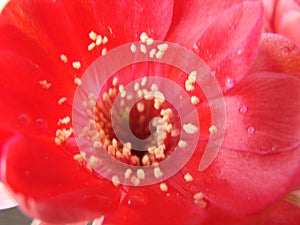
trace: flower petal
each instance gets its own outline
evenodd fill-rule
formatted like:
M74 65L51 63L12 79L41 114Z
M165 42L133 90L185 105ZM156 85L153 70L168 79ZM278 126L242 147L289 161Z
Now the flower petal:
M300 79L294 76L290 75L275 73L257 73L248 75L242 82L226 94L225 99L227 106L227 131L223 143L223 147L231 149L265 154L292 150L300 146L300 142L299 138L300 134L299 126L300 122Z
M299 183L300 171L300 165L299 160L300 152L299 135L300 109L299 105L300 101L300 79L290 75L266 73L248 75L244 80L226 94L225 99L227 106L227 130L224 139L224 143L217 157L213 162L208 169L199 175L203 186L205 188L204 192L212 202L212 203L238 214L252 214L262 209L283 196Z
M233 5L241 2L242 0L215 1L205 0L201 1L197 0L189 1L182 0L178 0L174 2L174 13L170 30L166 38L168 40L175 43L181 44L186 47L191 49L196 42L199 37L205 30L208 25L212 22L214 18L220 14L225 10Z
M10 52L4 52L0 51L0 66L3 76L0 77L0 90L1 100L0 104L1 110L0 115L1 121L1 129L13 132L16 131L21 131L29 135L49 135L54 137L55 131L57 128L58 119L67 116L71 110L70 105L59 106L58 101L61 94L51 91L56 84L52 82L49 73L49 79L45 78L45 72L42 68L37 67L29 60ZM46 82L52 86L46 89L41 82Z
M212 203L238 214L251 214L261 210L286 194L296 182L299 182L300 168L299 158L300 156L300 149L299 147L293 151L262 156L254 153L241 152L225 149L221 149L218 156L210 167L203 172L202 184L205 188L204 192Z
M250 72L257 72L266 71L282 73L291 74L295 75L300 77L300 49L292 42L288 39L280 35L276 34L267 33L263 34L259 45L259 53L257 58Z
M105 214L110 214L115 210L119 203L122 190L114 186L111 181L103 179L96 174L89 171L84 164L81 164L74 160L73 155L54 145L44 140L35 141L24 138L20 136L16 136L7 143L4 150L4 157L2 162L5 162L5 170L3 175L4 181L10 189L14 197L25 212L31 216L52 223L72 223L85 220L87 221Z
M10 196L3 184L0 181L0 210L6 209L8 208L15 207L17 204L14 199Z
M139 40L140 36L142 32L146 32L149 36L155 39L162 40L164 39L168 31L170 26L173 13L173 0L161 1L157 0L151 1L146 1L136 0L132 1L127 0L125 1L94 1L94 7L97 20L106 26L109 26L112 33L111 35L115 40L123 43L133 41Z
M246 75L255 59L263 21L263 8L261 3L257 1L247 2L247 1L232 7L219 16L211 23L197 42L197 43L193 50L210 66L211 70L216 72L216 76L222 88L226 90L230 89Z

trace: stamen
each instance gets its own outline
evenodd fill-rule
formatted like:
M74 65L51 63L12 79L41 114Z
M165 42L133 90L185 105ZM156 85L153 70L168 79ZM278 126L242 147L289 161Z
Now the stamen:
M160 186L161 191L166 192L168 191L168 187L166 183L161 183Z
M81 67L81 63L78 61L76 61L72 63L72 67L75 69L79 70Z
M48 89L51 87L51 83L49 83L45 80L40 81L39 83L43 88Z

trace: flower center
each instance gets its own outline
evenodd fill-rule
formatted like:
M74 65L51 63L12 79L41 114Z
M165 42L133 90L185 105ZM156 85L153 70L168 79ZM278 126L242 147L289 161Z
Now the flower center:
M150 89L147 88L147 78L143 77L140 82L136 82L125 89L124 84L119 84L117 76L107 83L108 84L100 94L98 100L94 95L90 96L90 106L95 105L94 109L95 121L95 126L98 133L100 142L109 155L124 163L137 166L145 166L154 165L168 157L173 151L178 142L180 132L178 128L180 123L179 117L173 106L164 98L164 94L160 91L158 85L154 84L150 84Z

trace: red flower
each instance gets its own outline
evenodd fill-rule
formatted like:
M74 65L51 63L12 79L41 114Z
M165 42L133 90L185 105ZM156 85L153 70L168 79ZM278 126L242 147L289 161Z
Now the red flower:
M104 224L182 225L217 224L297 224L300 210L282 200L288 193L299 188L300 166L299 160L300 112L300 50L289 40L279 35L262 33L263 19L263 7L259 1L243 1L239 0L219 1L115 1L16 1L10 2L2 12L0 19L1 116L1 153L1 178L23 210L30 216L52 223L68 223L86 221L104 216ZM198 167L210 137L223 128L212 122L211 109L218 98L208 103L208 99L197 85L188 94L194 98L201 126L197 147L191 158L181 170L168 179L148 186L135 186L117 185L119 180L110 181L94 170L91 162L80 161L79 148L74 141L70 123L75 91L85 71L98 57L123 44L135 41L146 41L147 37L177 43L195 52L209 67L223 91L226 110L225 136L217 156L208 167L199 172ZM113 143L114 132L108 129L112 122L99 115L97 129L105 130L107 136L99 138L110 154L129 164L154 164L160 162L158 155L149 152L149 161L143 161L144 155L131 151L131 157L127 158ZM148 137L138 129L158 113L144 98L145 122L141 122L131 114L130 119L133 129L139 136ZM186 82L191 82L179 70L169 70L163 76L187 89ZM180 139L170 135L164 139L166 158ZM121 81L126 84L131 81L130 67L117 73ZM171 129L180 124L175 115L170 119ZM145 65L136 65L137 74L144 72ZM107 89L117 82L110 80L106 84ZM110 101L105 97L100 102L107 105ZM107 111L102 109L101 113L110 112L111 106L106 106ZM289 210L284 215L278 214L283 210ZM109 145L117 148L110 151ZM111 141L106 146L105 140Z

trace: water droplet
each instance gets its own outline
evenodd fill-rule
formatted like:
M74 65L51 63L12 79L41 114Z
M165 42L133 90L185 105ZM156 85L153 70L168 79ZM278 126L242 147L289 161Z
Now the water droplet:
M41 118L37 118L35 121L35 127L38 129L46 129L48 126L45 120Z
M246 114L248 110L247 106L241 106L239 110L240 113L242 114Z
M26 126L30 125L31 121L31 119L29 115L24 113L23 113L19 115L18 119L21 125Z
M255 128L251 126L249 127L248 127L247 131L249 134L253 134L255 132Z
M236 27L236 25L231 23L229 25L230 30L231 29L235 29Z
M241 49L239 50L238 50L237 54L240 56L243 52L243 50Z
M227 80L225 81L226 83L226 87L231 88L235 85L235 80L233 78L229 77L225 79Z

